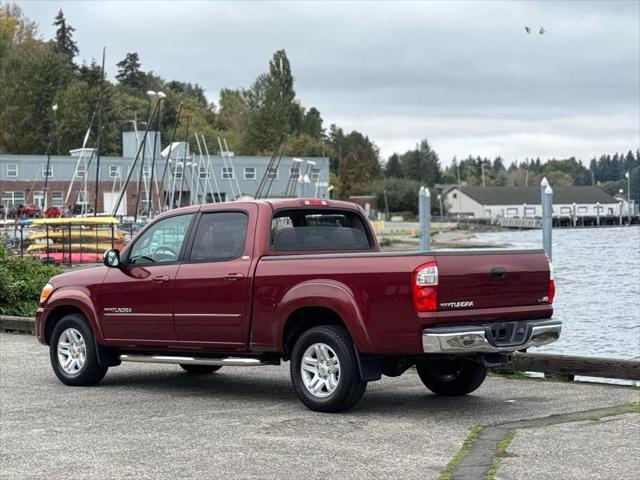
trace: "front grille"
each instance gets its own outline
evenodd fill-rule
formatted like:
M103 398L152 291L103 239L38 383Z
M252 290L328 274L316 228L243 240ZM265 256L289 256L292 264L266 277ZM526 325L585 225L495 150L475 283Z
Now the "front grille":
M488 326L488 328L490 335L489 342L500 347L506 346L519 345L526 341L527 333L527 326L525 322L506 322L502 323L495 323Z

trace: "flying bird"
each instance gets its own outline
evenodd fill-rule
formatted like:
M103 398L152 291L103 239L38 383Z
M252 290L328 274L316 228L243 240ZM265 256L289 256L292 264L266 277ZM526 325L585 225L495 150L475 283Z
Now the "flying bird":
M527 34L530 34L531 32L531 28L527 26L524 27Z
M541 26L539 32L540 36L541 35L545 34L545 30L543 26Z

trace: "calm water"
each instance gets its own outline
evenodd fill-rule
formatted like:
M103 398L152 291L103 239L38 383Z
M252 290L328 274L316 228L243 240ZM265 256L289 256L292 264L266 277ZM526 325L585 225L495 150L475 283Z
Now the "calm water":
M563 320L563 331L560 341L538 350L566 354L640 359L640 227L614 227L608 228L559 229L553 231L553 261L556 283L556 295L554 303L554 317ZM515 247L541 247L542 235L540 230L480 233L476 235L477 240L508 243Z

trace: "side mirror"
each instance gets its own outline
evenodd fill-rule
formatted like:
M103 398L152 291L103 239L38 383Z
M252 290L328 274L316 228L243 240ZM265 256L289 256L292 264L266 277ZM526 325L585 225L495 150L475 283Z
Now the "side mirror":
M104 255L103 260L104 265L111 268L119 268L121 265L120 258L120 254L119 250L115 249L110 249L105 251Z

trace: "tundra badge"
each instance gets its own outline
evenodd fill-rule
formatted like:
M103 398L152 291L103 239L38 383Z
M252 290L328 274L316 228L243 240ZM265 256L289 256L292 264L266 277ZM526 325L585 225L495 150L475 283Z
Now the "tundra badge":
M130 313L132 312L132 308L128 307L106 307L103 309L105 314L106 313Z
M462 308L473 307L475 302L471 301L455 301L457 302L452 302L440 303L440 307L445 308Z

